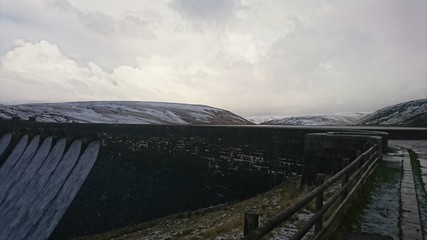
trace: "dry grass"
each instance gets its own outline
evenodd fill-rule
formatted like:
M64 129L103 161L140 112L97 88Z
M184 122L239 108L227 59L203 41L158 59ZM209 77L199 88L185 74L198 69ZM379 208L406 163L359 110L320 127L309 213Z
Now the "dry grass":
M124 239L128 240L137 239L182 239L186 240L195 239L238 239L242 237L243 227L243 215L245 211L250 210L260 213L260 222L261 224L302 197L308 193L309 189L305 189L301 190L299 185L300 177L294 177L287 180L279 186L270 191L252 198L240 202L223 205L207 209L191 212L177 214L157 220L146 223L117 230L103 234L95 235L84 238L88 240L113 239ZM298 220L298 216L294 216L291 220ZM309 204L309 208L313 208L313 204Z

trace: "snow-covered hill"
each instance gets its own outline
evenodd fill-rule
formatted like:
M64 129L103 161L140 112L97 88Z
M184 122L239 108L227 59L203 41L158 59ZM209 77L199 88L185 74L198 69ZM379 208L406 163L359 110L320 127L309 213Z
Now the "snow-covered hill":
M196 105L172 103L146 102L105 101L101 102L81 102L59 103L28 104L18 105L0 105L0 118L7 119L17 116L23 119L27 119L35 115L38 122L67 122L90 123L110 123L133 124L231 124L250 124L250 122L239 116L225 110L202 105Z
M423 127L427 127L427 98L402 103L390 106L380 109L371 114L367 115L358 122L359 125L379 125L402 126Z
M261 123L264 125L299 125L326 126L341 125L339 126L353 125L363 117L366 116L366 113L339 113L337 114L333 114L311 115L289 116L274 119Z
M255 124L263 124L264 122L273 121L271 120L282 118L282 116L254 116L250 117L246 117L247 120Z

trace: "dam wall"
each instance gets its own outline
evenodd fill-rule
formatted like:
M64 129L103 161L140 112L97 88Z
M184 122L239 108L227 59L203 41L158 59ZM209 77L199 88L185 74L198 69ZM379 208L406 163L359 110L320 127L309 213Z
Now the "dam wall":
M320 173L332 175L337 173L342 169L348 165L363 152L376 145L380 153L384 152L383 149L383 145L387 146L387 140L384 141L386 134L373 131L370 136L367 132L363 132L360 136L353 132L345 134L331 133L316 133L305 135L304 170L302 177L302 184L311 184L311 185L316 183L316 176ZM382 154L378 157L382 160ZM361 164L365 163L361 160Z
M81 139L76 139L71 142L65 138L55 139L48 137L44 138L39 135L32 136L28 134L18 137L11 133L7 133L0 136L0 152L3 162L0 169L0 240L19 239L47 239L53 231L78 192L96 160L99 147L99 141L93 141L85 145ZM13 138L18 141L16 145L11 144Z
M49 239L66 239L110 230L179 212L212 206L218 204L246 198L268 190L284 180L290 175L301 174L304 166L304 149L305 135L311 133L321 133L343 131L349 131L349 128L309 127L248 126L188 126L166 125L72 124L26 122L28 121L0 121L0 135L12 133L11 146L16 146L24 135L28 135L30 139L40 135L40 141L50 137L56 142L64 137L69 144L77 139L85 146L94 140L99 141L99 151L96 161L72 201L65 210ZM427 130L390 129L390 132L380 129L389 133L389 138L399 137L399 131L406 138L418 138L426 136ZM11 153L13 147L8 146L5 150L6 155ZM0 165L5 165L5 158L0 156Z
M83 144L95 140L99 140L100 147L97 159L86 179L54 230L49 239L66 239L101 232L150 220L174 213L202 208L253 196L258 193L266 191L286 179L289 175L302 174L302 156L305 131L287 131L283 129L258 129L254 128L213 126L209 127L195 126L106 126L79 124L43 124L31 123L0 128L1 134L13 133L12 143L26 135L31 139L39 135L41 140L51 136L54 142L65 137L69 143L78 138Z

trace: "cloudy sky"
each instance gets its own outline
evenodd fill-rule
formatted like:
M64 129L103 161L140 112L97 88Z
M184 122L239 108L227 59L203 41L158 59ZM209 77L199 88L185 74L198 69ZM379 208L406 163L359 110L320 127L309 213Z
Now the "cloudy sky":
M427 97L427 0L298 0L292 1L274 0L22 0L0 0L0 104L94 100L130 100L175 102L203 104L227 109L243 116L299 114L368 111L399 102Z

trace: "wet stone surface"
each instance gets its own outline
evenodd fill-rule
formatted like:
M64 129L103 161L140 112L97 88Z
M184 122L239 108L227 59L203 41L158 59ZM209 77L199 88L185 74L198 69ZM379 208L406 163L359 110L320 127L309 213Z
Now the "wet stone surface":
M353 233L348 235L343 239L346 240L393 240L393 238L389 236L384 236L379 234L367 233Z
M411 159L410 151L413 151L417 155L427 150L427 141L395 141L394 144L402 147L403 151L403 163L402 161L403 174L401 188L401 217L400 224L402 239L423 239L422 219L425 219L424 200L420 196L425 193L425 189L422 189L425 185L417 175L417 171L420 166L416 164L417 160ZM422 164L421 167L422 172Z

